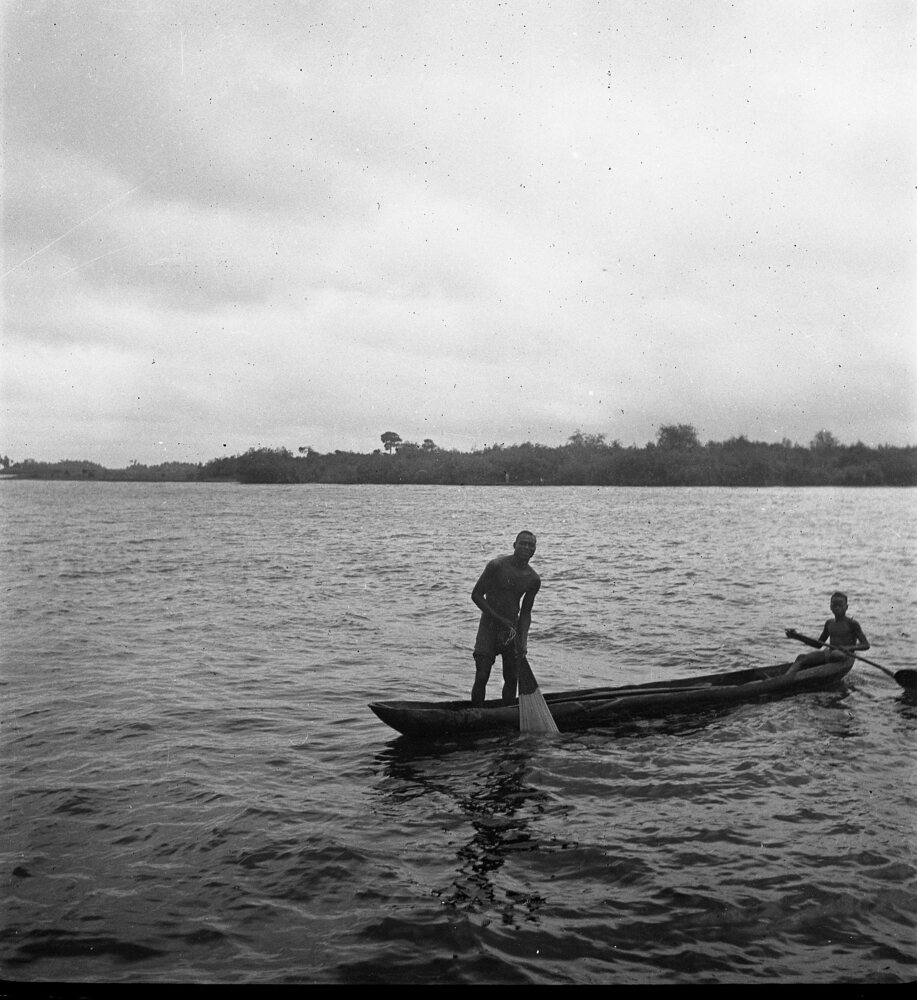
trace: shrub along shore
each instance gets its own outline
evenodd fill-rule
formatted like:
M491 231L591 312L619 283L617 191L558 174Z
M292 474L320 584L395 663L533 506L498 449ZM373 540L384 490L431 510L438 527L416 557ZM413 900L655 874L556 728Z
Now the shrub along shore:
M554 447L530 442L514 445L496 444L469 452L441 449L428 439L421 445L403 441L391 431L381 436L385 447L367 454L337 450L326 455L304 446L295 453L284 447L263 447L197 464L172 462L148 466L134 462L124 469L110 469L89 461L38 462L30 459L15 463L6 460L5 478L113 481L227 482L251 484L345 484L671 486L876 486L905 487L917 485L917 447L842 445L828 432L821 431L808 446L783 441L779 444L750 441L745 436L701 445L691 425L662 427L656 441L640 447L605 441L605 435L576 433L563 445Z

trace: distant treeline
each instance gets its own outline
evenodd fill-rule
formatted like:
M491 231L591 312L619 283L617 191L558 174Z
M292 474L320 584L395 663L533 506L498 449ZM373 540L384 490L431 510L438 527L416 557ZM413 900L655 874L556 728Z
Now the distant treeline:
M133 463L125 469L110 469L85 461L38 462L31 460L8 464L7 474L22 478L58 480L228 482L251 484L351 484L673 486L884 486L905 487L917 485L917 447L843 445L829 432L821 430L810 444L753 442L743 436L701 445L694 427L685 424L662 426L655 441L640 447L605 441L605 435L576 432L564 445L552 447L540 444L493 445L469 452L441 449L428 439L420 445L404 441L391 431L381 435L384 447L369 454L341 451L323 454L309 447L298 448L298 455L285 448L253 448L244 453L197 464L175 462L149 466Z

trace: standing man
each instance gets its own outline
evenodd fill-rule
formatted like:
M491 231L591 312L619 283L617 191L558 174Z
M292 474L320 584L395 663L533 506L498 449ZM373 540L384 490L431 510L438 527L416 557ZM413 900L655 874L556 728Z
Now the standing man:
M488 563L472 591L471 599L482 612L474 647L475 679L471 696L472 706L484 705L486 687L497 653L502 655L504 681L502 697L505 704L515 699L518 672L515 654L515 644L525 654L533 604L541 584L539 575L528 565L536 550L536 538L531 531L521 531L516 538L511 555L494 558Z

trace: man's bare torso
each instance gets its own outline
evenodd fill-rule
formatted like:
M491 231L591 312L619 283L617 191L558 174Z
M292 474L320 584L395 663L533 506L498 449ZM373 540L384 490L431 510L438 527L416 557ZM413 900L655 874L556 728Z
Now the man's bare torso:
M829 643L833 647L848 647L853 646L857 643L860 631L855 622L851 619L845 617L839 620L830 619L826 622L825 629Z
M512 556L503 556L492 560L486 568L482 578L484 592L487 602L500 614L509 618L514 618L519 608L520 601L526 592L534 588L540 582L537 573L527 565L520 567L514 561Z

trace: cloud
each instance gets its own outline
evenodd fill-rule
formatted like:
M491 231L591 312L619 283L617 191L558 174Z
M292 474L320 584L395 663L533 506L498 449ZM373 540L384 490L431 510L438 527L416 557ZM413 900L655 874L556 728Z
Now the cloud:
M828 2L765 5L548 3L532 8L483 1L451 6L361 3L9 5L5 14L4 151L4 451L51 459L85 448L110 464L181 456L199 461L256 443L369 450L384 429L454 447L523 440L561 443L577 428L643 444L663 422L693 422L704 440L741 435L808 441L822 426L851 441L913 443L915 436L914 166L912 8L892 1L839 14Z

